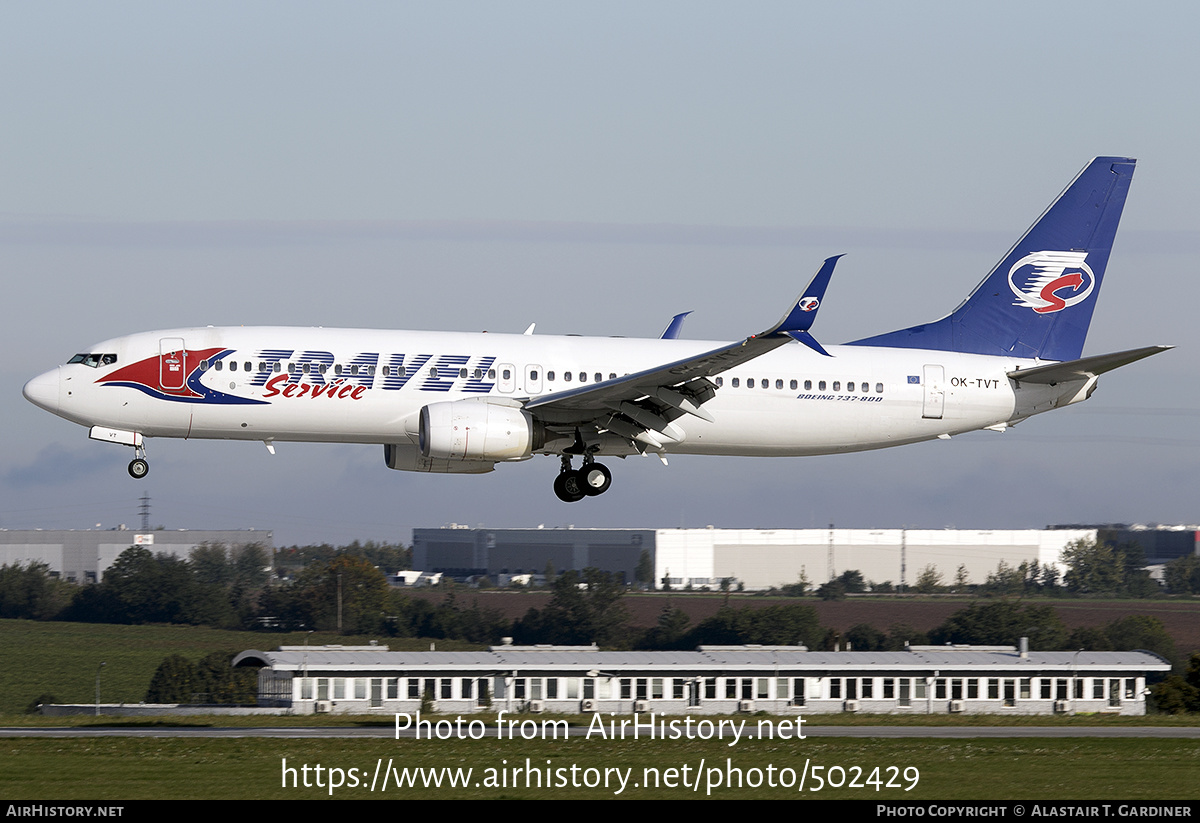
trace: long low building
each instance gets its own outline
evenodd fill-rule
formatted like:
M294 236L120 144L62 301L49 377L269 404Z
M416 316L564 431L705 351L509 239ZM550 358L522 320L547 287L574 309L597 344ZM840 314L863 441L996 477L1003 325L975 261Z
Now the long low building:
M123 528L106 530L0 530L0 565L43 563L55 574L70 582L87 583L99 582L106 570L121 553L132 546L143 546L155 553L164 553L185 559L200 545L221 545L228 546L261 544L270 552L274 550L272 532L265 530L161 530L134 531Z
M639 565L653 570L653 587L718 589L724 581L751 591L808 581L814 588L846 571L857 570L869 581L910 588L929 570L945 585L953 584L961 571L966 583L983 583L1002 563L1011 568L1035 561L1040 568L1052 567L1064 574L1063 552L1075 540L1141 544L1148 563L1162 563L1174 557L1198 553L1197 532L1193 527L1149 528L1080 526L1014 530L918 529L663 529L565 528L505 529L468 528L456 526L413 529L413 567L456 577L536 574L594 567L635 582Z
M660 652L599 651L596 647L501 646L474 652L392 652L385 646L286 646L270 652L248 650L235 657L233 666L259 668L258 704L288 708L297 713L413 713L424 705L440 712L465 713L496 710L568 713L594 712L688 714L724 714L764 710L772 713L1005 714L1015 715L1092 712L1144 715L1147 676L1169 672L1168 662L1150 652L1029 652L1013 647L914 647L898 652L816 652L793 646L703 646L694 651Z
M1097 529L993 530L824 529L607 529L599 528L495 529L450 527L439 529L413 529L413 567L454 576L542 573L549 565L557 572L595 567L635 581L638 564L651 564L654 588L719 588L724 580L748 590L761 590L796 583L801 577L815 587L848 570L859 570L867 581L912 587L925 569L933 569L949 585L962 565L968 582L981 583L1003 562L1012 567L1035 560L1041 566L1061 566L1062 551L1073 540L1095 540Z

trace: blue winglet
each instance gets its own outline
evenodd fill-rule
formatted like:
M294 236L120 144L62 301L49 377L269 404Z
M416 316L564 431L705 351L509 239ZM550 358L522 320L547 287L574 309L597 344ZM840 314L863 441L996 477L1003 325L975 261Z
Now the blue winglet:
M660 339L677 339L679 335L686 317L693 312L689 311L675 315L667 327L660 336Z
M798 299L791 310L770 333L775 334L789 334L795 332L807 332L812 326L836 264L842 255L836 255L825 260L823 265Z

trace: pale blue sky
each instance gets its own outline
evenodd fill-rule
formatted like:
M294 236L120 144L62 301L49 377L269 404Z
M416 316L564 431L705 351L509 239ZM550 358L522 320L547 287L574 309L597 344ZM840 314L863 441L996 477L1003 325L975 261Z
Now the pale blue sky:
M901 526L1019 527L1090 520L1196 521L1193 471L1200 452L1195 270L1200 259L1200 108L1195 104L1200 10L1178 3L225 3L0 3L0 340L11 355L0 362L0 528L132 525L143 489L154 497L155 520L171 527L274 527L278 542L409 537L408 529L453 521L500 526L558 525ZM694 308L685 336L732 339L770 324L827 255L846 252L815 333L829 344L932 319L952 309L1089 158L1102 153L1140 158L1087 350L1089 354L1165 342L1180 349L1107 376L1088 404L1026 422L1014 431L844 457L770 460L686 458L614 461L615 487L605 497L566 507L549 493L557 462L542 458L482 477L436 478L387 471L378 447L281 445L273 458L258 444L151 442L151 476L141 484L124 475L129 450L88 441L85 431L23 401L21 383L101 339L135 331L198 324L276 324L515 331L655 336L673 313Z

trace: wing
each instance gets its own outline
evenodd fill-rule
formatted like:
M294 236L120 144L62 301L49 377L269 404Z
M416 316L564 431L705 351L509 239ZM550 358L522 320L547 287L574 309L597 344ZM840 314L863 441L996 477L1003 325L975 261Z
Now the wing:
M588 386L539 396L527 400L524 407L551 428L612 432L631 441L641 450L646 446L661 450L664 443L679 439L671 422L689 414L710 422L714 419L702 406L715 395L717 386L710 378L797 339L825 354L809 332L839 256L827 259L810 284L780 321L764 332L692 357Z

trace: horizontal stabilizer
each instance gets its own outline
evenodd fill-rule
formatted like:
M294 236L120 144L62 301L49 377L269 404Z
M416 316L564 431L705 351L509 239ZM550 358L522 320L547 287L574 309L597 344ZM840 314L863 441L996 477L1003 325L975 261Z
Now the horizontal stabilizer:
M1099 355L1066 362L1015 370L1008 373L1009 378L1021 382L1053 385L1067 381L1087 379L1173 348L1172 346L1159 345L1103 355Z

